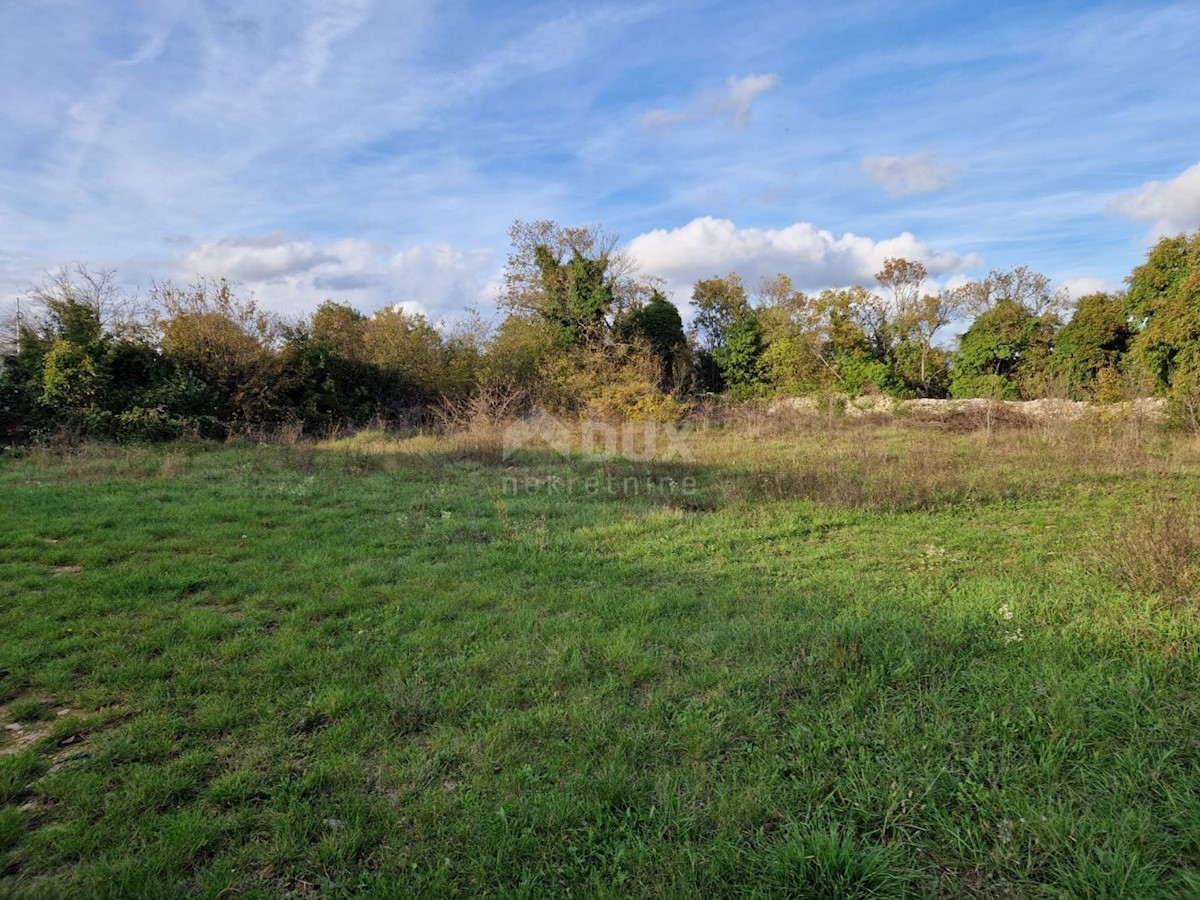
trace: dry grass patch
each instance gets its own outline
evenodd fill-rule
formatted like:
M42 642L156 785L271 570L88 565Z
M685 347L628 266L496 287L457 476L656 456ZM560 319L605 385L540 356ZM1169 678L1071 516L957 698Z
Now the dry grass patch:
M1196 605L1200 598L1200 519L1195 504L1178 495L1158 495L1143 507L1132 511L1117 532L1103 536L1098 553L1101 567L1132 592L1144 595L1153 595L1172 605Z

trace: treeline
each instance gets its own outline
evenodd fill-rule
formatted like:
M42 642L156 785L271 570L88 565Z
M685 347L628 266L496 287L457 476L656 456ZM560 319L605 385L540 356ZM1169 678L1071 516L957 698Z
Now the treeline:
M1044 276L1020 266L950 290L925 291L927 271L918 261L888 259L871 287L833 288L812 296L797 290L784 274L749 289L735 272L698 281L692 295L695 314L690 331L658 280L639 274L612 234L599 227L564 228L550 222L515 223L497 327L488 327L476 316L442 326L396 307L368 315L330 299L303 321L286 321L264 311L227 281L202 279L190 285L156 284L145 302L122 295L112 274L80 267L55 273L28 296L27 315L11 329L0 373L0 438L9 443L56 431L143 440L262 431L297 422L313 433L377 420L415 422L458 414L508 415L538 406L560 413L661 420L675 420L701 394L746 398L828 392L916 397L1063 398L1109 402L1153 394L1168 396L1181 414L1200 422L1200 232L1161 239L1129 277L1125 292L1089 294L1073 303ZM970 322L953 350L938 342L945 328L957 322Z

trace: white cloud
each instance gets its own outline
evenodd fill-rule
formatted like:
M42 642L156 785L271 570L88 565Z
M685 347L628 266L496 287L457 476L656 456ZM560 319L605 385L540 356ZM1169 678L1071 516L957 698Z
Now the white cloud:
M267 308L291 314L305 314L326 298L341 299L367 312L385 305L398 305L410 311L420 311L435 319L452 314L473 303L485 303L490 299L489 286L495 274L495 255L491 250L459 248L448 244L421 245L395 252L385 244L353 238L320 244L309 238L276 234L199 244L183 255L176 268L179 277L186 280L198 275L229 278L254 295Z
M1112 291L1109 283L1103 279L1088 276L1064 279L1061 284L1073 301L1090 294L1107 292Z
M729 77L725 92L717 96L716 109L729 115L733 125L738 128L744 127L748 121L755 101L759 95L775 87L778 83L778 76L774 74L766 75L749 75L742 78Z
M364 23L370 8L370 3L365 0L323 0L318 4L313 4L318 13L305 29L300 54L304 82L310 87L315 86L329 64L333 45L349 35Z
M181 260L180 268L187 274L217 275L239 282L264 282L309 271L323 264L337 261L337 257L315 245L311 240L276 234L240 239L228 239L199 245L191 249Z
M937 153L933 151L924 151L907 157L885 156L865 157L861 164L862 171L874 182L884 187L889 194L895 197L905 197L933 193L950 187L959 171L955 165L941 161Z
M1138 189L1121 194L1110 205L1110 210L1123 214L1136 222L1154 222L1152 235L1156 237L1188 230L1200 226L1200 162L1168 181L1149 181Z
M952 253L937 253L909 232L879 241L849 233L838 236L807 223L797 223L778 230L739 228L730 220L702 217L674 230L657 230L638 236L628 245L631 253L645 272L665 277L678 302L688 299L693 281L736 270L752 289L761 278L781 273L790 275L798 288L811 291L834 285L873 284L873 275L889 256L923 261L932 277L949 275L980 265L974 254L965 257Z
M435 244L407 249L396 254L392 259L389 274L389 283L392 294L398 301L419 303L438 314L460 309L470 304L490 301L489 280L493 273L495 257L492 251L483 249L468 250L445 244Z
M642 128L648 130L666 130L673 126L691 121L713 118L725 118L734 128L741 129L748 124L755 101L762 94L778 85L779 79L776 74L751 74L743 77L729 76L724 89L719 91L707 91L700 94L686 110L652 109L642 116L640 122Z

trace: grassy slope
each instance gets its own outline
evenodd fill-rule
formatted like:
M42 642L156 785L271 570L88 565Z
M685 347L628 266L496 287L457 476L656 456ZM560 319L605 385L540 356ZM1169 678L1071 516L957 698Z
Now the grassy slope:
M0 725L22 718L24 730L0 732L0 890L123 896L311 891L681 894L778 893L819 896L1030 894L1181 896L1200 892L1200 673L1192 608L1121 588L1093 561L1150 494L1166 490L1196 509L1195 458L1173 446L1131 450L1095 440L984 439L886 429L803 436L711 434L688 472L700 478L700 496L681 498L502 492L502 470L487 451L433 445L133 450L0 461ZM594 474L598 466L528 458L517 474ZM16 734L39 738L16 753Z

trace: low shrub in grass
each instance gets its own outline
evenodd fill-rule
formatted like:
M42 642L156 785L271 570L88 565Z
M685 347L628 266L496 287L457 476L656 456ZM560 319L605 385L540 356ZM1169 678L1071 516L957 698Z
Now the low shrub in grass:
M1131 512L1125 524L1103 542L1101 552L1102 565L1117 579L1134 593L1155 595L1168 603L1195 603L1200 597L1200 523L1192 507L1178 498L1158 497L1150 503Z

